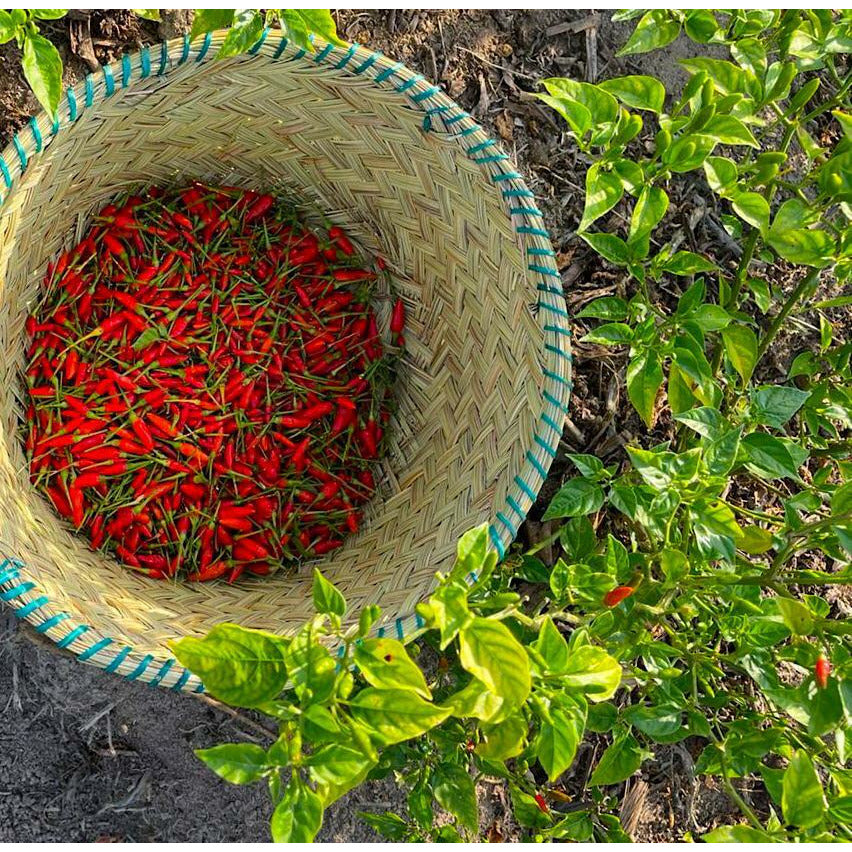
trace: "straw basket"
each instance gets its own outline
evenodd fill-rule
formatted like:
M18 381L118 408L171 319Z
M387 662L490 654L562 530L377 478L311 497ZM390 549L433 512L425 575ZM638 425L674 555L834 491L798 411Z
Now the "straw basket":
M570 388L569 334L565 304L550 242L535 201L507 157L466 112L420 75L368 48L318 45L313 54L294 47L279 33L268 31L247 55L222 61L212 59L225 34L171 41L104 67L64 96L54 124L43 113L15 137L0 159L0 596L39 631L83 660L123 676L178 690L203 691L203 685L171 658L166 641L185 634L200 635L224 620L286 634L311 614L311 565L267 579L197 585L146 580L87 547L51 510L30 485L18 425L23 406L20 373L26 343L24 324L50 259L82 236L92 215L115 194L140 186L200 181L234 184L303 199L306 211L318 210L347 230L365 251L385 256L406 301L408 352L402 367L392 445L377 478L380 484L361 533L320 563L323 572L342 589L353 611L378 603L386 614L378 632L403 638L419 626L414 606L430 592L436 571L449 568L461 533L488 520L492 545L502 557L537 495L559 441Z

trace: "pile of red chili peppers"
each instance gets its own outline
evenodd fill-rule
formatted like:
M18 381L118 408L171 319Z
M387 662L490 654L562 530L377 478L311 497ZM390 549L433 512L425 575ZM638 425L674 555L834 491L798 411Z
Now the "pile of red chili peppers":
M389 344L384 342L371 306L382 264L367 267L339 227L320 233L304 228L291 208L267 194L195 184L179 190L152 189L104 207L82 242L60 256L48 273L43 304L29 320L27 446L32 481L96 548L108 549L127 565L154 578L178 577L199 581L222 577L232 582L245 572L257 575L340 548L346 535L359 529L362 507L375 491L372 467L382 450L396 360L403 346L404 308L399 300L392 307Z

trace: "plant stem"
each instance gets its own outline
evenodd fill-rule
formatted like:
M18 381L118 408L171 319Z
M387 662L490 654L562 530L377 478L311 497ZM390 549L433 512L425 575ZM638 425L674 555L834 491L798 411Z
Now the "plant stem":
M796 306L799 301L814 284L818 280L820 269L814 269L801 280L787 299L779 312L771 323L767 331L759 343L757 353L756 362L758 364L777 335L786 319Z

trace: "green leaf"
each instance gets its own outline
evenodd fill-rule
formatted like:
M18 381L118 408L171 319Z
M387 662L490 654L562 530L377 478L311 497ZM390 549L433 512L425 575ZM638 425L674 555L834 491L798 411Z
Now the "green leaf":
M740 68L726 60L714 59L704 56L679 60L680 64L690 72L696 74L705 70L715 89L725 95L733 94L752 95L751 86L757 82L753 74Z
M463 667L509 706L513 708L522 706L531 688L530 662L526 652L505 624L494 619L475 617L460 631L460 661Z
M662 269L665 271L677 275L684 276L702 272L709 272L718 269L717 265L701 255L688 251L682 250L676 252L673 256L663 262Z
M346 602L344 597L336 587L322 575L318 568L314 568L313 590L313 600L314 606L319 613L343 616L346 611Z
M770 231L767 240L769 244L781 257L793 263L822 268L830 264L836 249L834 240L827 232L817 229L797 229L799 230Z
M32 14L35 19L40 19L49 20L60 19L66 15L68 10L62 9L32 9Z
M746 553L753 555L759 555L767 552L773 548L773 537L771 533L758 526L751 526L743 527L743 536L737 540L737 548Z
M431 698L431 693L422 672L409 656L404 645L397 640L382 638L380 639L368 639L354 647L354 661L369 684L380 689L402 689L411 690L425 698Z
M577 314L577 318L596 318L608 320L622 320L628 317L629 310L627 302L623 299L614 296L598 298L587 305Z
M767 63L766 50L761 42L756 38L743 38L731 43L731 52L733 57L738 64L758 77L762 77L766 73Z
M223 702L237 706L252 707L275 698L285 687L288 675L285 660L289 641L272 634L225 623L216 626L203 638L187 637L168 643L178 661L202 679L208 692Z
M729 825L719 827L703 835L701 839L707 843L769 843L774 842L773 836L762 830L746 825Z
M711 136L719 142L729 145L744 145L755 148L759 147L756 139L746 125L739 119L731 115L715 115L702 129L702 133Z
M460 824L474 832L478 830L478 805L474 783L472 778L465 768L457 764L445 764L438 765L434 773L432 787L434 796L439 805L458 820Z
M570 99L583 105L590 114L592 127L606 125L615 121L618 115L618 104L614 97L598 87L588 83L579 82L566 78L550 78L542 81L551 95Z
M623 345L632 342L634 335L633 329L628 324L617 322L606 323L594 329L584 336L581 342L587 342L610 346L619 345Z
M190 33L191 40L202 34L219 29L230 27L233 21L235 10L231 9L197 9L195 12Z
M599 164L595 163L586 172L586 185L585 206L579 228L580 232L587 229L593 222L616 206L623 196L624 189L621 179L612 172L601 171Z
M514 784L509 783L509 791L511 799L512 813L519 825L529 828L546 828L552 824L552 818L541 810L534 797L524 792Z
M379 813L372 813L359 811L358 816L377 833L386 838L393 841L400 841L405 838L408 830L408 823L397 814L391 812Z
M261 780L271 767L265 750L258 745L247 743L227 743L210 748L195 750L195 754L217 775L230 783L237 785L249 784Z
M598 87L610 93L623 103L636 109L648 110L659 114L663 108L666 94L663 84L653 77L638 75L631 75L606 80L598 84Z
M459 540L457 547L457 558L450 576L458 581L465 582L470 575L475 575L481 580L488 577L495 566L497 561L497 555L489 544L488 524L482 524L477 527L465 532Z
M514 715L492 726L482 726L484 740L476 746L475 750L477 754L489 760L504 761L519 754L524 748L528 731L528 726L525 720L519 715Z
M602 462L595 456L587 454L566 454L567 456L578 469L582 476L591 479L600 479L605 470Z
M287 666L294 690L302 701L312 700L318 702L326 700L332 693L335 685L336 663L328 649L317 640L312 623L308 623L295 636L287 649L286 658Z
M751 433L742 439L741 445L745 452L747 459L747 466L755 475L764 477L769 479L782 478L798 479L798 466L790 453L788 447L777 438L763 433Z
M626 712L625 719L653 740L665 742L673 734L682 728L682 709L667 703L655 706L634 705Z
M754 192L743 192L735 194L732 198L732 207L739 217L756 228L764 235L769 227L770 210L768 203L764 197Z
M53 44L41 35L28 32L24 40L22 60L22 68L25 76L37 99L50 116L55 116L61 95L63 66L60 56Z
M264 19L259 11L251 9L242 9L235 12L232 24L217 54L217 58L224 58L241 54L247 51L256 44L262 34L264 27Z
M680 32L681 25L678 21L673 19L665 10L655 9L644 14L626 43L618 52L618 56L643 53L665 46L676 39Z
M733 194L737 190L738 170L736 163L728 158L719 156L710 156L705 161L703 166L708 183L712 191L723 197Z
M620 734L616 735L613 741L604 752L588 782L589 786L603 786L620 783L635 773L641 766L644 756L637 740L624 729Z
M569 661L569 649L566 641L550 617L546 616L540 629L538 636L532 646L542 657L546 665L546 673L557 674L567 668Z
M680 173L690 171L701 166L714 149L717 143L715 139L710 136L701 134L688 134L675 140L663 155L663 161L671 171Z
M439 629L441 634L440 645L441 651L455 638L458 633L472 618L467 601L468 595L467 588L458 583L444 583L439 587L426 604L421 604L417 610L424 616L428 624Z
M603 490L598 484L582 478L574 478L565 483L553 498L544 515L542 520L587 515L599 510L603 504L604 500Z
M6 10L0 10L0 44L6 43L14 38L17 31L18 27L11 15Z
M608 654L601 648L591 645L584 645L572 650L567 666L561 670L559 683L565 690L582 692L588 699L594 702L606 701L613 695L620 685L622 674L621 666L616 659Z
M539 733L534 744L538 758L550 781L555 782L573 763L579 743L583 735L586 717L585 702L581 704L566 697L556 696L550 704L546 717L541 720Z
M314 751L303 763L309 767L311 776L317 784L317 792L320 796L324 807L327 807L363 781L376 762L373 758L351 744L337 743L330 743Z
M791 230L804 229L819 222L819 213L817 208L807 205L798 198L791 198L783 202L776 212L769 232L771 237L782 237L785 232Z
M647 185L642 188L633 210L627 243L637 256L644 257L648 255L650 234L665 215L669 204L669 198L665 191L658 187L651 185Z
M347 43L339 38L334 20L328 9L289 9L278 10L283 28L288 38L292 40L296 46L309 51L314 49L313 45L308 36L313 33L330 44L343 46Z
M688 11L683 24L686 35L691 39L699 43L708 43L713 40L719 28L718 22L713 14L710 10L702 9L696 9Z
M810 635L814 628L814 619L808 607L802 602L792 598L780 597L775 599L782 619L793 635L804 636Z
M545 103L561 115L578 138L582 139L592 126L592 119L590 111L582 104L575 100L559 95L536 93L536 97Z
M350 699L350 709L354 718L367 727L377 741L384 745L389 745L407 740L420 735L443 722L450 714L450 708L437 706L420 698L415 692L403 689L388 690L369 687L362 690Z
M495 718L503 705L502 699L489 690L481 681L473 678L470 683L453 695L447 698L443 706L450 710L451 715L458 718L475 718L485 721Z
M132 9L131 11L138 16L146 20L157 22L161 20L160 9Z
M630 251L625 241L613 234L601 233L589 233L585 232L577 234L599 254L607 260L614 264L623 266L627 265L630 259Z
M695 502L692 506L690 512L696 544L701 555L708 559L721 558L733 562L735 554L735 542L742 537L742 532L731 509L723 501L702 499Z
M779 428L783 427L799 410L811 395L809 391L802 391L795 387L779 386L768 386L752 392L751 397L751 414L759 424Z
M273 841L277 843L311 843L322 826L323 810L322 801L318 794L312 791L299 777L293 775L273 813L270 824Z
M784 774L782 789L782 810L786 823L803 828L811 828L817 825L823 820L826 808L823 789L810 757L804 750L797 750L793 755Z
M662 367L656 350L650 349L629 361L626 372L627 392L631 403L649 428L653 426L655 418L656 400L664 379Z
M758 345L756 336L750 328L744 325L733 324L722 329L721 334L727 356L734 368L740 376L744 386L748 384L757 361L757 355Z

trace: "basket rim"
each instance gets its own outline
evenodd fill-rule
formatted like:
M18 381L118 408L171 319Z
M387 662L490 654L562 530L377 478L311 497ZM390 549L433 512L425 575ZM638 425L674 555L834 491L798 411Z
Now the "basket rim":
M236 60L260 55L279 61L310 60L346 74L363 77L379 89L399 93L407 106L423 114L422 130L458 145L463 153L484 170L501 195L527 261L527 269L537 276L538 310L546 312L544 331L542 412L537 422L532 446L525 451L525 462L489 525L490 546L502 560L536 499L557 449L572 387L569 317L551 240L534 196L498 142L489 136L477 121L439 88L400 62L355 43L341 47L314 38L315 53L293 46L282 32L267 28L254 46ZM96 106L118 90L147 77L162 77L191 60L200 64L213 58L210 47L228 31L218 30L191 41L187 35L123 55L116 65L106 64L66 90L53 121L41 110L24 129L14 134L0 157L0 213L15 182L26 170L32 157L42 152L63 128L72 126L85 110ZM12 607L15 616L31 622L36 630L75 655L81 661L123 676L125 680L137 680L179 691L204 693L203 682L173 658L142 654L117 639L100 634L97 627L79 622L70 612L52 611L50 600L27 575L25 562L0 550L0 599ZM390 624L374 630L379 637L390 634L407 641L425 625L415 612L394 616Z

